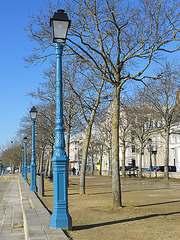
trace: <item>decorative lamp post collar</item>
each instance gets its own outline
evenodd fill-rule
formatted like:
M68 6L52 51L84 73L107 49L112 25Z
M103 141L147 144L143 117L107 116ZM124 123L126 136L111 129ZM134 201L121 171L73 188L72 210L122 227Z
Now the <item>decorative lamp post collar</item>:
M37 111L35 107L33 105L33 109L32 107L30 111L31 120L34 121L36 120L37 116Z
M50 27L54 28L53 29L53 42L58 43L65 43L67 35L68 29L69 28L71 24L71 20L68 19L67 13L62 9L58 10L55 12L53 18L50 19Z

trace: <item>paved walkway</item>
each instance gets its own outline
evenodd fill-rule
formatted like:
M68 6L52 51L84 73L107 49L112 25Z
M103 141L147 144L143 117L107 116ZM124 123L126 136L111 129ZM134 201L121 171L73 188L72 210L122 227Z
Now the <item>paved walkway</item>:
M12 179L2 200L0 206L0 225L1 223L0 230L0 239L12 239L12 240L16 239L18 240L25 239L25 237L23 225L23 218L21 204L20 197L18 180L16 179Z
M48 211L44 207L37 197L35 193L29 190L29 186L26 181L25 182L21 176L17 179L12 179L10 183L1 183L0 200L0 240L19 240L23 239L28 240L66 240L68 239L64 233L61 229L50 229L50 215Z

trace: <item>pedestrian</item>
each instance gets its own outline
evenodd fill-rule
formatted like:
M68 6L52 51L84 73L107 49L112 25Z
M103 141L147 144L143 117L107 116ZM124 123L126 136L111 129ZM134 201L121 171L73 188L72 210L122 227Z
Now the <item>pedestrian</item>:
M76 170L73 166L72 173L73 171L73 175L75 175L76 171Z

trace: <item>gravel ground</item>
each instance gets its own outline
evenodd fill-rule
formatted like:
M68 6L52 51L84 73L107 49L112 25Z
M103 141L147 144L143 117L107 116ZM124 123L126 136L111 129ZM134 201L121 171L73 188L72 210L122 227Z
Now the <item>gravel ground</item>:
M121 239L126 240L155 240L169 240L180 240L180 181L171 181L165 182L164 180L146 179L141 180L137 179L121 178L122 199L123 207L119 208L112 207L111 177L99 176L86 176L86 195L79 195L79 177L77 176L70 177L69 196L69 210L73 223L73 230L66 232L70 239L77 240L117 240ZM51 212L53 208L53 182L45 178L45 197L41 198L44 203Z

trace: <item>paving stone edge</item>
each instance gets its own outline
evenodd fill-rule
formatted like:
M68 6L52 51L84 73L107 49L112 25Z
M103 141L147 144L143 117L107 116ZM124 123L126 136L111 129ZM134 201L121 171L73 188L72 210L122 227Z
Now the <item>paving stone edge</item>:
M63 229L51 229L50 226L50 214L47 209L46 209L33 191L29 191L29 186L27 182L21 177L19 175L18 179L19 185L20 198L21 204L24 223L24 226L25 240L56 240L68 240L68 238L62 230Z

